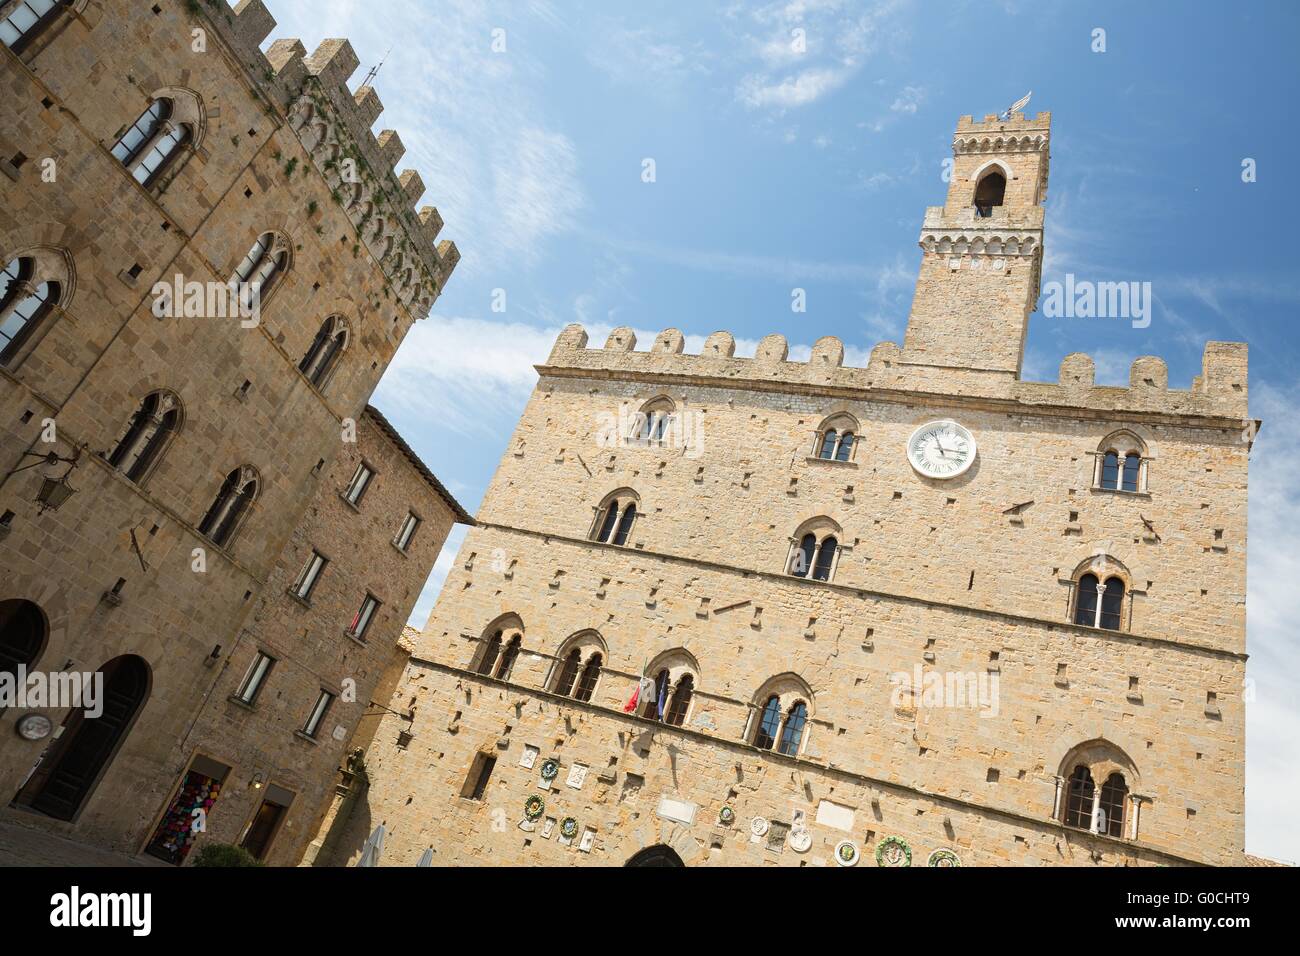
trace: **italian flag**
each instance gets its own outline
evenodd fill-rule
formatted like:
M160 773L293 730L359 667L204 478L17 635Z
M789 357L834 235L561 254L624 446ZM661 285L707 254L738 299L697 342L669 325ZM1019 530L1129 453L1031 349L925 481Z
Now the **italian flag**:
M643 666L642 675L628 702L623 709L623 713L634 713L642 703L654 703L656 699L656 689L654 680L645 676L645 669L648 664L648 660Z

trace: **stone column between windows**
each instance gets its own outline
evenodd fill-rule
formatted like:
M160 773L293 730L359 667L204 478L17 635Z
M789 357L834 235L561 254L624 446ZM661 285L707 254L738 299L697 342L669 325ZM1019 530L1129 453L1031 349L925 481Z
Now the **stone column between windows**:
M1101 787L1094 782L1094 791L1092 801L1090 829L1091 834L1099 834L1100 814L1100 807Z

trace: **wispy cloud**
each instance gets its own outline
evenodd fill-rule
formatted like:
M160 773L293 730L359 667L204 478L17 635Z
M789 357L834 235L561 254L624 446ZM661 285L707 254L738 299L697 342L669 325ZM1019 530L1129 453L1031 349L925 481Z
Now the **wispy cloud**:
M751 9L731 8L731 19L737 24L750 52L750 67L736 84L736 99L749 109L783 112L806 106L843 87L859 73L887 36L902 31L896 16L907 0L878 0L865 8L845 0L785 0Z
M558 16L548 3L536 2L495 12L472 0L445 0L434 6L419 0L389 0L378 17L370 4L352 0L324 0L310 4L274 4L279 25L272 37L299 36L311 50L327 29L329 36L348 36L365 66L376 63L392 47L375 86L386 105L379 126L398 130L408 151L401 166L419 169L428 190L422 202L438 206L447 225L443 236L456 240L464 256L458 270L471 275L514 261L534 262L546 239L567 231L584 201L574 144L564 133L547 125L546 110L538 90L544 88L545 71L521 39L530 30L556 29ZM505 52L493 52L493 29L505 30ZM351 81L354 86L363 78L360 69ZM402 25L394 44L394 24Z

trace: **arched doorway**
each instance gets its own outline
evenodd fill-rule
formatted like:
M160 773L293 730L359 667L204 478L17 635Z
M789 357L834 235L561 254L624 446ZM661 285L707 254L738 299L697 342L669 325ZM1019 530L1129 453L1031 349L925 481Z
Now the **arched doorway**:
M685 867L684 863L678 854L671 848L663 845L656 845L641 850L630 858L625 864L626 867Z
M44 649L49 629L45 614L38 605L23 599L0 600L0 673L8 673L16 676L19 665L30 668L39 658Z
M73 821L121 745L149 694L151 675L148 664L136 655L125 655L110 660L100 669L103 676L102 713L97 717L88 717L84 708L72 712L65 721L62 735L14 801L57 819Z

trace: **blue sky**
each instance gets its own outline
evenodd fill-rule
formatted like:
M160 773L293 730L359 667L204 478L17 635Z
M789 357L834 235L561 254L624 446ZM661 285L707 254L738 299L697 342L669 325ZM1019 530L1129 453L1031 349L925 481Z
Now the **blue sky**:
M349 37L363 62L353 84L393 46L376 85L387 108L376 128L396 128L409 149L402 165L417 168L464 258L431 317L412 332L374 399L470 512L475 511L557 331L580 321L598 345L612 326L629 325L646 341L661 328L680 327L692 352L712 330L730 330L744 355L763 334L783 332L796 359L822 334L842 337L848 365L861 365L876 342L902 339L919 259L916 243L924 207L943 203L942 165L959 115L998 112L1032 88L1029 111L1054 113L1044 278L1151 281L1156 303L1149 328L1135 330L1127 321L1032 318L1024 377L1054 381L1060 358L1076 349L1094 355L1101 384L1126 384L1132 358L1153 353L1168 361L1171 387L1188 388L1207 338L1251 343L1251 413L1266 422L1252 455L1249 630L1255 698L1248 711L1248 850L1300 862L1300 830L1289 823L1298 780L1293 745L1300 733L1300 650L1291 638L1300 615L1300 560L1290 538L1300 514L1292 463L1300 459L1300 435L1288 421L1300 405L1296 327L1300 287L1286 231L1297 204L1286 165L1296 153L1294 46L1300 37L1300 4L973 2L806 0L784 3L467 2L463 0L269 0L281 37ZM464 533L454 533L413 616L422 625ZM806 289L807 312L789 308L794 287ZM1256 162L1257 182L1242 182L1242 160ZM491 311L495 289L506 290L506 312ZM656 182L641 181L646 158L655 161ZM493 30L504 30L505 52L493 52ZM1105 30L1105 52L1092 51L1096 28ZM793 51L794 30L804 30L806 52Z

